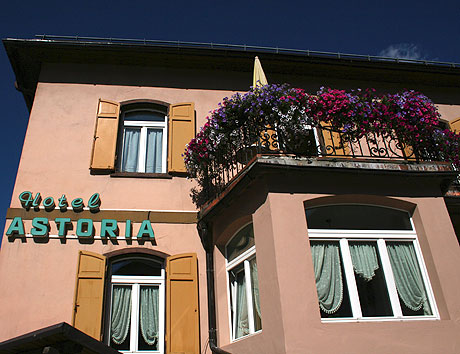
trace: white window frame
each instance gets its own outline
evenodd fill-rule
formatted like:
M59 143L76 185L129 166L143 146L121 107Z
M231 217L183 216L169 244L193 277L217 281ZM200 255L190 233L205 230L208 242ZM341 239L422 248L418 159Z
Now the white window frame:
M141 173L145 173L146 156L147 148L147 135L148 129L157 129L162 130L162 164L161 173L166 173L167 147L167 142L168 138L167 133L167 127L168 115L153 109L145 109L147 108L137 109L128 109L122 114L123 124L123 133L121 147L121 162L124 158L123 154L124 148L124 144L125 128L141 128L141 131L139 141L138 164L138 170L135 172ZM164 122L156 121L126 121L124 118L126 113L134 112L137 111L149 111L157 113L164 114Z
M262 331L262 329L255 331L255 325L252 290L252 282L250 270L250 261L256 258L256 249L255 245L248 249L232 260L228 262L227 247L228 245L235 236L250 223L248 223L241 227L227 243L225 247L226 258L227 292L229 315L229 321L230 337L233 342ZM236 330L236 305L232 307L232 303L236 304L237 288L235 282L230 283L230 277L229 272L242 264L243 264L243 269L245 278L247 306L248 316L249 334L235 338Z
M353 322L376 321L392 321L399 320L403 321L424 320L438 320L440 319L433 292L412 219L410 218L412 230L408 231L390 230L368 230L312 229L308 229L308 236L310 241L338 241L342 260L342 264L344 271L352 312L352 317L330 318L321 318L321 322ZM377 251L378 251L393 313L393 316L377 317L363 317L361 310L349 246L348 241L370 241L377 242ZM399 241L412 242L414 247L418 263L422 276L429 303L432 311L432 315L414 316L403 316L388 253L386 245L386 241Z
M165 342L164 344L165 336L165 269L162 267L160 276L150 276L112 275L111 280L111 294L113 294L113 289L114 285L132 285L131 301L132 301L131 305L130 340L130 350L118 350L123 353L156 354L164 354ZM159 350L155 351L143 350L138 350L139 314L140 292L140 288L142 285L159 287L159 330L158 346ZM112 297L110 300L110 317L109 324L111 323L112 309ZM110 347L111 341L110 324L109 327L108 343Z

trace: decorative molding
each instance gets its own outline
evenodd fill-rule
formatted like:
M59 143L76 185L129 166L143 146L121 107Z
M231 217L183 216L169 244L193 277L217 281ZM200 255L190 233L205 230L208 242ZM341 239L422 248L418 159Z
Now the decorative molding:
M45 217L51 219L66 217L70 218L73 222L83 218L91 219L96 222L103 220L101 219L130 220L133 222L141 222L144 220L148 220L153 223L191 224L195 224L197 221L197 212L183 211L157 211L135 210L101 210L96 213L86 210L79 212L69 210L62 212L59 210L47 211L43 209L28 211L22 208L8 208L6 215L6 219L12 219L15 217L20 217L24 220L31 220L36 217Z

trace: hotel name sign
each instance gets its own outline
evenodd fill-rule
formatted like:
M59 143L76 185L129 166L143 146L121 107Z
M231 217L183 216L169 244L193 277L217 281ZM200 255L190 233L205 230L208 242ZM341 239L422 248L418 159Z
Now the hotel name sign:
M30 233L33 236L48 236L51 228L51 222L55 224L58 236L64 238L73 227L72 219L66 215L70 208L77 214L85 210L85 202L83 198L76 198L70 201L70 206L65 194L56 200L52 197L47 197L42 200L40 193L33 194L32 192L24 191L19 195L19 199L23 208L27 211L33 212L43 209L47 212L51 212L58 208L63 216L56 217L51 221L48 217L40 216L32 218ZM150 220L144 220L140 222L140 227L133 236L133 224L132 220L100 219L100 225L97 231L95 223L92 218L76 218L75 234L78 238L85 239L92 238L95 236L100 236L100 238L119 238L119 226L124 225L124 238L129 239L135 237L139 239L154 239L154 232ZM26 234L26 230L22 216L15 216L11 222L7 230L6 235L10 237L17 236L24 237ZM100 212L101 199L99 193L94 193L87 201L86 205L91 214L96 214Z

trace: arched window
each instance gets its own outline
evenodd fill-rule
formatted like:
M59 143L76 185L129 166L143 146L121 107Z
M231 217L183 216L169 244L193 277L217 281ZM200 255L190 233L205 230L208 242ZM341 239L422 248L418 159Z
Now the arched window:
M121 113L122 134L119 155L121 158L119 164L119 170L123 172L158 173L166 173L167 131L167 122L166 118L167 110L166 106L150 103L135 103L122 106Z
M431 318L439 318L415 231L410 215L405 211L372 205L341 204L306 208L307 222L321 316L323 321L336 320L370 320L390 318L398 319Z
M230 307L232 339L236 339L246 335L254 333L262 329L259 295L259 287L253 227L252 222L239 230L229 242L226 247L227 270L229 278Z
M162 261L143 255L137 255L114 259L110 266L110 316L108 330L108 341L110 346L122 352L137 353L164 353L165 313L165 270Z

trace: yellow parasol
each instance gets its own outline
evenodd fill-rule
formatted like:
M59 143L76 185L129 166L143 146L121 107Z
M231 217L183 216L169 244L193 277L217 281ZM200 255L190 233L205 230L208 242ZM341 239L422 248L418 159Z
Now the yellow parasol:
M260 137L266 150L277 150L277 143L274 142L274 139L277 135L276 131L268 124L264 128L260 135ZM254 65L253 87L258 87L263 86L268 84L268 82L265 75L260 61L256 55Z
M269 83L268 82L265 75L260 61L258 57L256 55L254 65L253 84L254 87L259 86L267 85Z

